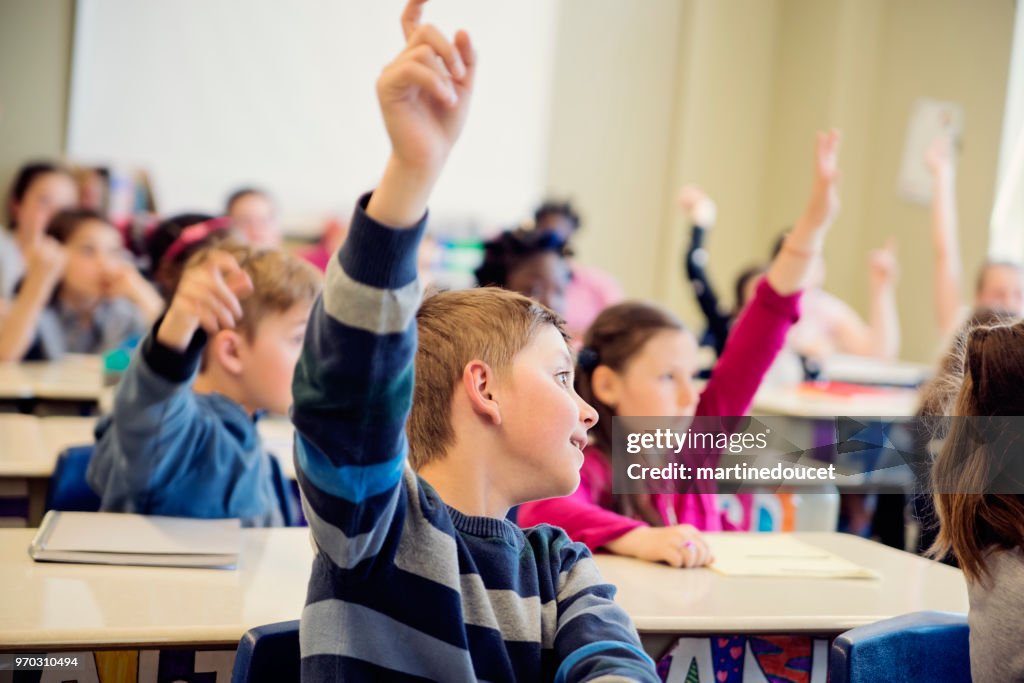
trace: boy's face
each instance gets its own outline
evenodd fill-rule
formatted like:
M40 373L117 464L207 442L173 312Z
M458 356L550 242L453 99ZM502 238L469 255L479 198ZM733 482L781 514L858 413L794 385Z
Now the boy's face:
M265 314L259 322L252 340L248 340L244 334L239 335L239 360L242 368L240 378L244 390L250 398L250 405L281 415L287 415L292 402L291 386L295 368L301 352L308 319L312 305L312 301L293 305L286 312Z
M278 247L282 239L276 222L276 218L274 208L269 198L261 194L252 193L247 194L235 201L232 205L230 216L234 227L240 231L251 244L263 247Z
M505 444L502 454L507 460L510 481L500 482L499 486L509 486L511 496L517 502L567 495L575 491L579 483L579 471L583 462L582 449L587 445L587 430L597 422L597 412L576 394L573 384L573 361L562 335L553 325L544 325L515 357L511 367L500 382L498 398L502 418L501 437Z
M119 234L116 229L103 221L90 219L79 225L74 231L66 244L68 257L62 285L68 292L83 298L99 298L107 295L115 276L127 263Z
M976 305L1017 316L1024 314L1024 272L1011 265L989 265L983 275L982 284L976 296Z
M15 205L18 231L35 239L43 235L50 220L60 211L74 207L77 200L77 190L72 179L61 173L46 173L36 178L31 184L20 201Z

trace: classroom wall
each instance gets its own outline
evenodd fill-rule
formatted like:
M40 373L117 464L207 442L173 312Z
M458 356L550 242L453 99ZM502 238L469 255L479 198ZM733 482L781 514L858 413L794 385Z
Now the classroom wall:
M704 185L719 203L719 222L710 239L711 273L726 305L731 305L733 275L750 263L764 258L777 235L798 218L811 185L813 133L833 125L844 129L842 212L828 240L828 287L868 317L867 259L891 234L899 240L903 274L898 291L905 358L930 362L936 351L928 209L897 197L897 178L911 107L918 97L952 100L964 106L966 120L959 189L966 298L988 243L987 224L993 198L1014 16L1012 0L690 0L648 3L566 0L558 37L548 187L577 200L588 223L580 241L581 258L618 274L630 296L659 298L699 330L704 325L679 272L686 228L673 199L679 186L691 180Z
M63 152L74 8L74 0L48 0L41 2L14 0L0 0L0 187L4 193L18 167L29 158L60 156ZM5 211L0 223L7 221Z
M620 0L563 0L556 38L546 188L549 195L570 198L580 209L584 225L576 245L579 258L588 264L605 268L619 277L631 296L656 297L659 292L657 267L660 229L666 210L666 174L673 160L669 144L675 107L678 36L682 23L683 5L675 0L624 2Z

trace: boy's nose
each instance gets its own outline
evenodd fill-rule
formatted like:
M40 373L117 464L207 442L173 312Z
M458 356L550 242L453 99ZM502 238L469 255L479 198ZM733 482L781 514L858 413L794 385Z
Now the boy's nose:
M597 411L588 403L578 396L577 397L580 407L580 417L588 430L597 423L599 418Z

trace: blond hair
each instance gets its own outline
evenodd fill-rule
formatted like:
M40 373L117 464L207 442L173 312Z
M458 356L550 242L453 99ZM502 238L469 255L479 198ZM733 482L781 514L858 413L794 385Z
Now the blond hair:
M319 270L301 258L283 251L256 247L232 240L227 240L200 250L188 261L187 268L200 263L213 251L222 251L232 255L253 282L253 293L240 300L243 315L236 327L250 342L254 339L259 323L269 314L286 312L297 304L311 303L321 291L323 284L323 276Z
M467 364L475 359L485 362L499 375L508 371L516 354L528 344L538 329L547 324L555 326L565 339L564 321L555 313L533 300L519 294L498 288L487 287L469 290L437 293L425 299L417 315L418 338L413 407L406 427L410 445L410 464L415 470L441 457L454 442L455 435L451 420L451 407L455 389Z

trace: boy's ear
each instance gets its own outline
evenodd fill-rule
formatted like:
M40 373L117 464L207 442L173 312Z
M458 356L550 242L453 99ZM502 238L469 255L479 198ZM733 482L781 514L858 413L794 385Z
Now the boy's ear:
M592 371L591 382L591 388L595 397L600 401L611 408L615 408L619 402L621 390L621 380L618 374L608 366L604 365L599 365Z
M496 375L493 369L486 363L480 360L473 360L466 365L463 372L462 383L471 407L475 413L497 425L501 425L502 419L500 409L494 394L496 383Z
M234 330L226 329L217 332L208 342L208 348L211 355L211 359L232 375L241 375L243 367L240 351L240 347L243 342L240 334Z

